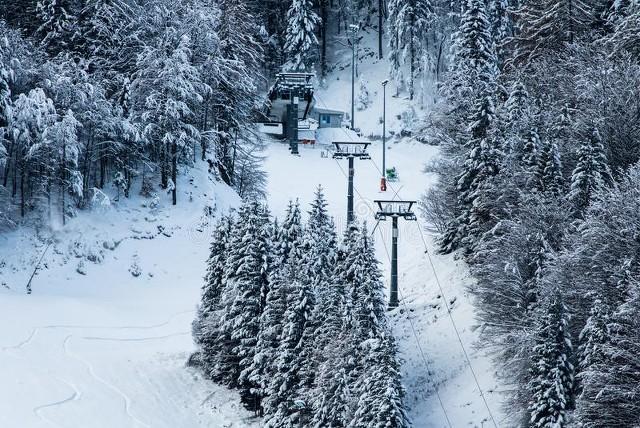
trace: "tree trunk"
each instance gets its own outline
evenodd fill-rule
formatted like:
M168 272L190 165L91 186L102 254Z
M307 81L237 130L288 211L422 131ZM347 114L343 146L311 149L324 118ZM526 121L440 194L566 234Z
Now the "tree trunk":
M378 0L378 50L379 50L378 54L379 60L383 59L383 30L384 0Z
M8 182L8 178L10 173L11 167L11 162L13 155L13 151L15 146L16 145L11 142L10 141L8 153L7 160L5 167L3 179L3 187L7 188L6 187Z
M22 168L21 173L20 194L21 192L21 205L20 203L21 211L21 217L24 218L25 214L25 191L24 186L25 176L25 172L24 168Z
M173 182L172 197L172 204L175 205L177 204L177 143L173 142L172 145L172 178Z
M61 163L61 180L60 184L61 200L61 209L62 221L63 227L66 223L65 214L65 192L66 170L66 144L63 144L63 149Z

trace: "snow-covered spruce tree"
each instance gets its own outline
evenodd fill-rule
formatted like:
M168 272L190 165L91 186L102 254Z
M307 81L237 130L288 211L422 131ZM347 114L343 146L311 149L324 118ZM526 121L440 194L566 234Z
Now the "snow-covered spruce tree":
M492 92L492 85L496 75L497 61L494 49L495 45L491 32L491 25L487 17L486 3L482 0L466 0L463 9L459 29L452 35L453 43L452 49L453 55L447 91L453 106L463 106L470 102L474 102L479 93L481 98L487 92Z
M609 37L610 45L615 50L619 52L625 50L631 52L636 58L640 53L640 37L637 35L640 34L640 4L635 1L629 1L626 7L620 7L617 14L618 18L615 22L613 34ZM613 5L625 3L624 1L616 1Z
M384 297L382 277L375 254L375 248L373 239L369 234L366 223L359 228L356 245L346 259L351 262L351 269L349 273L351 280L351 302L355 324L354 338L359 341L380 337L387 331L386 307Z
M190 359L201 365L205 372L209 372L215 365L218 349L218 338L220 334L219 314L221 297L225 286L225 269L234 221L231 215L221 217L213 233L210 249L210 255L207 261L207 270L204 280L201 297L196 316L192 324L192 334L195 342L199 349Z
M304 231L301 218L301 213L298 200L294 202L290 200L286 212L285 218L280 229L278 244L277 242L279 259L278 263L283 264L288 260L291 251L294 245L298 245Z
M293 0L287 14L288 25L287 25L285 45L284 49L287 56L286 68L293 71L312 71L317 57L318 40L316 34L320 19L313 9L313 3L309 0Z
M515 35L511 40L514 52L508 62L515 65L525 62L529 62L549 52L563 49L567 43L572 43L585 33L594 21L593 10L593 3L589 0L531 0L521 3L520 7L516 12L516 28Z
M380 337L367 340L363 345L364 354L363 373L358 383L357 393L358 397L356 410L353 418L349 423L348 427L378 427L401 428L411 426L403 402L405 392L401 380L400 365L397 359L397 348L393 336L389 333L384 333Z
M513 22L508 12L511 6L510 0L488 0L488 13L489 19L492 25L491 29L493 38L495 45L495 49L498 67L501 69L509 55L509 51L507 45L507 41L513 34Z
M268 260L269 243L267 230L269 222L265 221L266 211L258 202L246 202L238 211L238 220L232 232L228 248L228 256L225 267L225 287L222 294L221 338L219 342L221 356L214 370L213 377L240 389L242 403L250 409L257 410L260 404L259 399L254 393L255 385L247 376L255 354L260 325L260 317L263 310L264 298L268 288L268 275L269 271Z
M273 412L269 398L270 391L269 387L277 370L276 364L285 318L290 293L289 270L289 265L279 265L273 271L269 278L269 290L266 297L265 306L260 318L260 325L254 358L251 365L243 375L250 382L254 385L253 392L261 401L261 406L258 411L262 414L266 407L268 415Z
M572 348L571 339L568 327L568 311L559 290L547 290L544 303L538 310L539 318L534 330L535 344L532 350L531 359L531 379L528 385L532 395L528 408L530 413L530 421L529 426L539 428L555 427L559 428L567 426L567 415L573 403L574 385L574 368L571 363L572 355Z
M472 118L471 137L467 145L465 158L461 173L456 179L456 184L458 192L458 205L460 212L457 218L451 220L440 243L443 253L449 253L461 247L471 250L479 236L490 227L491 215L486 204L485 196L492 185L492 179L499 173L502 156L502 152L496 146L497 142L487 133L493 118L494 112L493 99L490 94L485 94L482 98L478 98L474 107L475 114Z
M55 55L70 47L71 39L76 29L76 10L74 10L74 3L70 0L38 0L36 7L36 12L40 22L40 26L37 30L37 34L41 40L42 45L52 54Z
M640 316L640 297L637 282L632 287L629 301L623 304L611 317L607 326L610 339L599 345L600 357L581 373L582 393L577 403L576 418L582 427L589 428L608 426L631 427L640 425L640 404L637 399L640 392Z
M549 140L545 140L542 145L538 159L538 164L536 174L536 180L537 188L543 193L554 196L560 196L564 191L564 180L562 174L562 166L558 149L556 144Z
M171 189L173 206L177 204L177 181L178 159L181 153L190 153L200 139L200 132L191 122L194 111L194 105L202 101L202 92L205 88L200 79L199 71L190 63L191 49L191 39L184 34L177 42L171 40L175 34L173 29L167 28L166 39L158 40L158 46L148 46L138 60L140 75L133 84L139 98L143 100L144 106L139 116L144 126L144 134L153 146L160 165L162 187ZM192 156L188 156L184 160L189 161Z
M310 363L311 356L308 351L312 347L315 324L313 318L315 302L315 298L311 282L304 278L298 264L303 260L303 237L301 236L292 243L286 263L286 276L284 280L288 282L287 306L284 315L281 337L274 364L275 369L267 390L267 398L265 402L265 412L266 426L275 427L293 427L305 424L308 420L311 406L304 401L306 384L303 374L306 365Z
M429 71L424 66L424 58L428 53L428 32L435 18L433 0L391 0L388 5L389 13L388 25L389 33L393 35L390 40L390 55L393 76L400 73L399 67L408 63L409 69L407 80L410 100L414 98L415 90L415 83L420 73L425 74Z
M54 124L56 116L56 110L52 100L46 96L41 88L30 90L28 94L21 93L13 103L10 131L13 137L14 166L13 197L19 192L20 206L20 215L24 218L30 200L34 195L28 193L31 173L35 166L30 158L30 151L34 146L42 143L44 134L48 127ZM50 159L44 159L40 156L40 160L50 162Z
M575 214L580 218L591 202L595 193L611 182L611 176L608 165L604 147L598 130L594 128L589 139L583 142L578 151L578 162L572 173L570 190L568 197L574 206Z
M76 198L76 202L82 198L83 194L83 179L78 167L79 158L81 149L79 142L78 133L81 124L75 117L72 110L68 110L63 117L52 126L45 131L44 140L52 146L55 158L60 160L57 174L60 192L59 196L62 224L65 225L66 221L66 213L68 202L65 195L69 194ZM32 154L38 151L38 146L33 146L31 152Z
M610 333L608 326L610 319L610 309L600 298L595 298L593 302L589 317L584 327L580 333L579 339L580 343L578 349L578 372L577 379L580 387L584 381L584 373L588 373L596 363L603 363L603 346L609 341Z

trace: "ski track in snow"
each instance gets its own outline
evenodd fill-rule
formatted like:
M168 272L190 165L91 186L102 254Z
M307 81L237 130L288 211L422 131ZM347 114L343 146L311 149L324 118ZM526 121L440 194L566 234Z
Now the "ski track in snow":
M144 422L131 413L131 405L132 401L129 396L116 386L96 374L93 365L88 361L80 357L69 349L69 342L73 336L68 334L63 343L64 353L70 358L75 360L86 366L91 377L103 385L117 394L123 401L125 414L134 422L134 426L150 427L151 426Z
M166 335L158 336L154 336L138 338L129 338L107 337L88 336L84 336L81 338L85 340L98 341L107 341L130 342L142 342L147 341L160 340L175 337L190 335L191 334L190 330L185 332L179 332Z
M55 377L55 379L64 384L74 391L66 398L53 402L37 406L33 408L33 413L40 419L45 422L57 427L61 427L62 426L42 415L42 411L48 408L57 407L73 401L76 401L80 399L82 395L81 391L72 383L63 379Z
M161 328L168 325L176 318L183 315L195 313L195 309L191 310L187 310L175 313L165 321L157 324L142 326L133 326L129 325L123 326L108 326L100 325L102 326L80 325L50 325L37 327L33 328L28 337L15 345L6 346L1 348L4 351L15 349L19 349L31 343L36 335L40 330L51 329L103 329L107 330L111 329L116 330L141 330ZM94 340L97 338L87 337L88 340ZM180 335L185 333L174 334L176 335Z

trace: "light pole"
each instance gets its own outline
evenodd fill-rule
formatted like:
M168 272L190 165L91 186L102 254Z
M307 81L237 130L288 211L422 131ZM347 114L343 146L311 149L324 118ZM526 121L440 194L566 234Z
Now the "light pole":
M354 113L355 91L355 78L356 46L356 40L357 34L359 30L359 26L351 23L350 28L351 33L352 61L352 69L351 108L351 128L355 129Z
M386 178L386 86L389 81L385 79L382 83L383 89L383 122L382 145L382 170L381 187L381 191L387 191Z

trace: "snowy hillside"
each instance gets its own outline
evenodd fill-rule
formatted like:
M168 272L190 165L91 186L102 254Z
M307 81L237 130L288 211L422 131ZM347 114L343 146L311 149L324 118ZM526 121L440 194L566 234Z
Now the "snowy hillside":
M204 380L194 371L185 368L185 361L193 346L190 328L200 291L209 242L211 217L203 214L211 208L217 213L238 202L236 195L225 186L211 181L204 167L189 172L195 184L184 195L185 203L176 207L167 206L166 196L157 208L149 207L149 199L133 198L98 212L86 213L71 221L65 229L53 234L53 243L43 258L41 268L32 281L33 294L25 295L24 288L45 247L43 242L34 238L29 230L21 230L0 238L0 311L3 315L0 329L0 426L7 427L200 427L251 426L235 394Z

